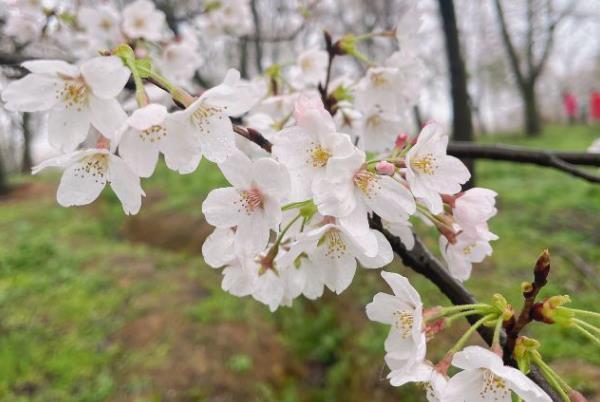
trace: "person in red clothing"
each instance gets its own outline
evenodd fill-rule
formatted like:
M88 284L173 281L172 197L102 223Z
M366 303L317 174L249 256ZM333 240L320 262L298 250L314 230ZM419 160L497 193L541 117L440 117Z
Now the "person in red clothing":
M565 90L563 93L563 103L564 109L570 125L575 124L578 109L576 97L570 92Z
M589 111L591 120L594 121L600 121L600 92L598 91L594 91L591 93L590 100L590 109Z

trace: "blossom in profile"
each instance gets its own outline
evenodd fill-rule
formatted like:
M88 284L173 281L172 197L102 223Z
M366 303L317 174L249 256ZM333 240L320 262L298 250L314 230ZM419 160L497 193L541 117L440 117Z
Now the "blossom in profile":
M387 354L386 362L391 371L387 377L390 381L391 385L396 387L404 385L408 383L417 383L424 387L428 402L442 402L446 400L443 397L448 381L447 377L436 370L436 369L430 362L426 361L419 362L410 367L405 367L403 363L391 358Z
M389 334L385 341L386 361L393 366L392 370L399 370L411 367L423 361L426 353L426 338L423 326L423 306L420 296L405 277L399 274L383 271L381 275L393 291L393 295L380 292L375 295L372 302L367 305L366 312L370 320L386 324L391 326Z
M448 269L451 275L456 279L460 281L464 281L470 278L472 269L472 264L482 262L486 257L491 255L493 250L488 241L482 239L472 238L468 236L463 236L459 235L454 243L450 243L445 236L440 236L439 242L440 249L442 256L448 265Z

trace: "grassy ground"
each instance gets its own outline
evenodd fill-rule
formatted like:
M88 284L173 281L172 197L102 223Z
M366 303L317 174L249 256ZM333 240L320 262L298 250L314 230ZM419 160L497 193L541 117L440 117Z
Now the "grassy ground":
M394 389L386 383L382 358L385 327L367 323L362 309L377 290L385 290L376 272L362 270L350 289L338 298L328 294L320 303L300 301L273 314L251 300L233 298L220 290L220 273L205 266L199 254L202 241L209 231L200 214L201 197L224 180L214 168L205 163L194 175L180 176L162 169L143 185L149 195L139 216L125 218L116 199L107 191L99 202L86 208L63 209L53 201L57 175L17 179L11 196L0 201L0 401L335 401L419 401L410 388ZM597 272L600 264L600 188L548 169L494 162L480 162L477 167L479 185L498 191L499 214L490 226L501 238L494 245L494 256L478 267L468 285L481 300L498 291L510 297L518 305L519 284L530 277L532 263L543 248L549 247L552 255L552 280L544 294L569 293L577 306L598 309L598 276L590 278L581 272L587 267ZM600 351L577 334L538 325L529 334L543 340L542 353L565 377L595 400L600 400ZM507 136L481 139L486 142L501 141L520 145L582 151L598 135L599 129L550 127L539 140ZM429 303L445 302L429 283L399 265L389 268L407 274ZM440 357L464 327L460 324L437 342L431 354ZM434 245L433 235L426 238Z

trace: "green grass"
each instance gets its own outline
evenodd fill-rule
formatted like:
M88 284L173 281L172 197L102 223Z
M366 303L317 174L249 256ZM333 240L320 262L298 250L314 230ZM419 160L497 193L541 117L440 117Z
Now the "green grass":
M195 254L161 250L127 240L125 227L137 218L125 217L115 196L106 190L99 202L90 207L63 209L54 202L56 174L36 179L17 177L17 183L46 188L46 192L0 202L0 401L99 401L110 400L157 401L174 400L205 401L221 396L228 400L269 401L422 401L415 388L393 389L386 383L382 357L386 327L366 321L363 308L376 291L387 291L376 270L360 270L351 288L338 297L329 295L317 302L298 300L292 308L282 308L273 314L253 300L233 297L220 290L220 273L205 266ZM480 300L488 300L496 291L505 294L518 309L520 305L520 283L530 279L534 261L542 249L549 248L552 256L551 280L541 295L570 294L576 307L598 309L598 291L574 266L575 255L597 271L600 263L600 187L549 169L481 160L477 165L478 185L498 191L498 216L491 221L491 229L501 237L494 244L494 255L474 270L473 278L465 283ZM181 176L160 166L155 176L142 184L148 195L141 216L153 217L152 213L182 214L191 218L201 217L201 201L210 189L225 183L215 166L203 161L197 173ZM528 335L541 339L544 358L559 363L558 369L575 385L592 394L598 392L600 350L572 331L542 324L532 325ZM497 142L564 150L584 150L600 133L596 127L549 127L542 137L533 139L507 135L482 138L481 142ZM429 305L447 302L432 284L399 264L389 268L407 274ZM440 358L465 326L461 323L432 345L431 356ZM422 229L426 241L435 249L436 235ZM148 236L164 235L150 225Z

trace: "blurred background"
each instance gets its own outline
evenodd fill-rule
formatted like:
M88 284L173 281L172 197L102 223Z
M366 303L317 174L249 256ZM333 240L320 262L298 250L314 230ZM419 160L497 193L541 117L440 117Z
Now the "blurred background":
M221 274L205 265L200 252L203 241L212 229L203 219L200 206L209 190L226 184L216 167L204 161L195 173L183 176L169 171L161 163L153 177L142 182L147 195L138 216L124 216L117 198L108 190L92 206L64 209L54 201L59 173L33 177L29 173L31 166L52 155L45 134L45 115L10 112L0 107L0 400L5 401L418 401L424 399L410 387L394 388L388 384L382 354L387 327L367 322L363 309L375 292L385 289L377 271L360 271L350 289L338 297L329 293L320 301L301 300L272 314L254 300L234 298L220 289ZM420 122L438 119L460 140L586 152L600 136L600 3L596 0L421 0L424 17L422 41L413 51L422 57L425 83L412 111L414 132ZM493 245L495 254L477 266L467 285L481 301L500 291L519 305L520 283L528 279L539 251L549 247L553 267L547 293L571 294L575 306L597 310L600 303L600 187L550 169L503 162L479 161L475 163L476 185L498 191L498 215L491 222L491 230L501 237ZM303 49L323 46L323 28L335 37L394 28L409 0L262 0L194 1L156 0L174 34L195 38L198 49L192 87L208 87L220 82L228 66L238 68L248 80L269 72L270 65L292 63ZM600 401L600 350L577 334L541 325L530 326L530 335L542 340L542 353L565 378L593 401ZM69 51L42 36L23 39L23 31L36 29L36 21L15 26L14 16L21 12L17 1L0 2L0 68L2 85L23 73L18 64L29 58L68 58ZM435 287L397 262L387 269L407 275L428 303L447 303ZM372 39L360 46L365 55L376 61L393 50L389 41ZM431 357L440 358L467 326L459 322L436 343ZM348 58L336 64L337 72L364 72L365 66ZM435 234L417 226L428 245L437 244ZM220 14L206 12L210 8L223 10ZM61 30L58 23L45 29Z

